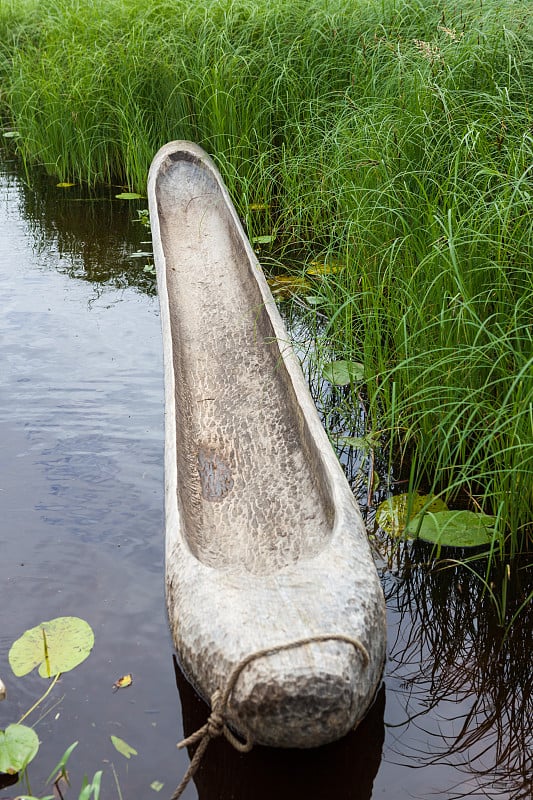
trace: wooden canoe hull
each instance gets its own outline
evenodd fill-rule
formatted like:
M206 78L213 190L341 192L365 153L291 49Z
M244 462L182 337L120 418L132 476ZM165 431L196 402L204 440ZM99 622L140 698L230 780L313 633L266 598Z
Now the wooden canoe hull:
M286 644L288 648L253 660L241 673L232 692L228 712L230 724L260 744L287 747L314 747L339 738L361 721L379 684L385 656L386 639L384 601L359 509L319 419L303 375L265 279L216 167L202 149L188 142L173 142L160 149L151 166L148 188L163 337L165 380L165 484L167 605L172 633L183 669L205 699L223 689L235 666L254 653ZM293 642L316 636L351 637L362 644L362 649L335 639L293 646Z

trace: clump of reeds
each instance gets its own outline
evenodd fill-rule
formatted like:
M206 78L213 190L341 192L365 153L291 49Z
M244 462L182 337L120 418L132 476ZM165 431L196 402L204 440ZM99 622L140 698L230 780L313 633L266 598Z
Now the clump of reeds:
M328 347L365 364L369 420L387 438L391 451L409 458L411 482L499 516L493 554L508 562L531 545L533 444L532 439L532 124L530 108L533 68L531 19L523 2L486 0L461 9L454 3L376 2L249 0L97 0L89 5L69 0L4 0L0 12L0 107L7 126L18 130L17 148L25 162L40 161L62 180L123 183L142 192L151 158L162 143L179 138L196 140L215 156L250 234L272 234L286 252L298 252L304 260L320 252L345 266L322 281L321 302L328 319Z

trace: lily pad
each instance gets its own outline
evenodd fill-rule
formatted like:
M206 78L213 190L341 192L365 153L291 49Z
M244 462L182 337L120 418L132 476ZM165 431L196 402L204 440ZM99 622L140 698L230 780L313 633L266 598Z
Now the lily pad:
M35 795L17 795L17 797L13 800L36 800ZM57 800L57 795L48 795L46 796L38 799L41 800ZM9 798L5 800L11 800L11 798Z
M0 731L0 773L15 774L22 771L33 759L37 753L39 748L39 740L37 735L33 729L27 726L19 724L11 724L4 731Z
M253 237L251 241L255 244L267 244L271 243L275 240L275 236L273 235L261 235L259 236Z
M40 677L49 678L72 669L84 661L90 653L94 644L94 635L91 627L86 621L77 617L60 617L43 623L27 631L12 645L8 656L11 667L15 675L19 677L29 673L38 665Z
M421 519L418 515L410 521L406 528L406 534L412 537L417 536L423 540L443 546L458 547L473 547L486 545L491 543L494 532L495 517L466 510L453 511L443 510L432 513L425 513Z
M361 382L364 378L364 366L362 363L343 360L331 362L325 364L322 371L322 376L332 384L338 386L342 386L357 382Z
M355 449L362 450L368 450L371 448L371 444L367 438L363 437L347 436L343 436L338 438L338 443L341 445L351 447Z
M115 195L116 200L117 199L122 199L127 200L142 199L145 197L144 196L140 194L132 192L125 192Z
M116 750L128 759L130 759L132 755L138 755L138 753L135 748L134 748L120 738L113 735L111 735L110 738Z
M433 513L447 511L447 505L439 498L432 495L400 494L389 498L379 505L376 514L376 524L391 536L397 537L402 535L406 529L408 521L414 517L425 507L425 510Z
M336 261L322 262L314 261L310 263L309 267L306 271L308 275L319 277L326 275L337 274L343 269L344 265Z
M293 295L301 295L309 291L310 287L309 282L304 277L295 275L275 275L269 277L267 281L271 290L273 295L281 299L285 299Z
M369 451L376 447L379 441L380 436L379 432L377 433L370 432L364 436L340 436L337 441L339 445L351 447L357 450Z

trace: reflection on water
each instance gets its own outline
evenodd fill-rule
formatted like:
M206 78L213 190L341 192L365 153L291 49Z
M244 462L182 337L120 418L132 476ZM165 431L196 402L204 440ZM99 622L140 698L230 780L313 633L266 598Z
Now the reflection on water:
M147 259L131 258L134 252L151 250L151 246L140 243L151 238L149 231L136 221L137 209L147 208L147 200L124 201L114 199L122 190L121 186L102 189L96 194L80 186L57 189L55 180L37 171L31 177L31 185L17 180L19 212L33 238L33 245L37 258L47 260L52 255L55 268L73 277L91 282L97 289L102 286L121 288L130 286L152 295L156 294L154 278L143 270ZM16 171L13 163L5 165L5 173L16 179Z
M164 782L161 797L170 795L187 767L187 755L174 747L183 734L163 597L162 367L158 312L152 277L143 271L145 261L130 257L136 250L149 250L147 231L133 220L144 201L134 204L113 200L114 191L89 199L81 189L60 190L47 178L30 187L19 181L11 163L0 179L0 362L3 368L0 389L0 590L1 594L0 673L8 686L8 698L0 707L2 726L17 719L44 690L37 675L14 680L6 661L10 644L26 628L61 614L76 614L88 620L96 632L96 646L88 661L63 678L43 710L47 712L37 726L43 749L30 769L34 791L40 788L49 771L72 741L81 742L71 760L74 788L78 787L83 773L105 768L104 797L118 797L108 762L116 765L124 800L152 796L151 782ZM532 766L531 615L523 614L504 640L488 597L469 568L429 569L430 549L420 544L402 547L390 564L377 558L388 602L389 656L383 689L370 715L353 735L333 746L310 752L277 751L259 748L246 757L232 752L224 741L211 743L205 761L184 797L219 798L378 798L485 797L518 800L530 798ZM386 470L360 452L345 449L341 457L370 521L376 497L367 491L373 473ZM205 708L182 679L178 683L186 732L204 722ZM325 411L333 425L354 436L364 432L364 408L349 431L337 410L340 398L334 396ZM128 762L111 747L110 734L120 736L140 753ZM113 695L112 686L119 676L133 672L134 685ZM302 342L309 336L296 315L287 320ZM310 371L312 388L320 394L319 378ZM516 608L528 589L514 591ZM0 797L13 797L13 789L5 788Z
M355 439L365 442L373 441L377 444L382 437L378 435L373 438L366 400L361 390L357 391L355 408L354 395L350 386L335 386L325 379L322 374L324 361L339 359L342 355L328 346L326 318L314 306L312 315L302 312L303 305L298 302L281 305L281 311L291 335L291 341L305 373L312 397L324 423L357 501L369 532L373 529L376 508L387 496L393 481L389 478L390 468L387 455L374 447L355 448L348 443Z
M417 764L428 769L435 765L452 764L465 776L457 778L448 796L510 797L525 800L533 797L533 707L531 689L533 641L531 619L522 614L521 624L512 625L507 636L496 622L493 608L478 575L459 564L429 573L418 562L429 555L431 548L419 542L417 555L407 545L400 557L400 570L385 577L385 587L390 615L395 617L396 638L390 642L388 687L396 693L401 712L390 728L395 740L390 747L395 759L405 763L414 758ZM516 607L526 597L530 587L524 586L514 599Z
M130 235L145 236L133 226L128 239L116 229L113 203L103 202L99 224L85 224L77 210L70 229L62 195L55 217L52 212L54 191L36 190L34 204L51 210L48 222L26 216L33 191L9 174L0 177L0 367L0 670L9 695L0 705L0 727L19 718L43 692L46 685L36 673L15 679L6 661L10 645L25 629L56 616L71 614L85 618L95 630L95 647L89 659L61 680L42 707L28 719L35 726L43 745L30 773L35 794L45 795L44 781L70 743L80 741L70 760L73 793L80 786L83 775L106 766L103 789L104 797L117 796L109 761L115 762L124 798L147 797L154 779L169 785L187 757L176 755L175 743L180 735L179 707L171 669L171 647L164 607L162 486L163 426L162 367L157 299L139 291L127 274L128 264L124 254L121 261L122 281L113 273L118 253L129 253L138 247ZM101 270L109 270L110 280L99 284L86 280L84 254L101 252ZM128 763L111 745L111 733L130 742L141 755ZM135 676L132 688L113 694L112 684L129 671Z
M307 800L323 800L330 797L340 800L370 800L375 776L379 768L384 737L383 715L385 706L385 689L382 685L368 715L356 730L338 742L316 750L286 750L262 747L257 747L247 754L239 754L222 738L211 741L203 763L194 778L200 800L272 800L293 800L298 797ZM176 683L180 694L185 736L189 736L206 723L209 712L207 707L187 681L175 661Z

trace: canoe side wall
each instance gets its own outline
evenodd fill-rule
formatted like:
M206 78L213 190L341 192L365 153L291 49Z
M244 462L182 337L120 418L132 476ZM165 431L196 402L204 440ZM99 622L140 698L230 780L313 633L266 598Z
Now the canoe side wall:
M248 570L258 573L278 568L304 555L311 556L325 546L335 524L330 473L322 461L331 449L318 418L306 385L295 388L294 375L301 375L286 333L263 275L217 175L201 159L168 159L159 171L155 183L162 249L165 257L165 280L170 307L169 319L174 377L180 512L189 546L196 557L215 567L230 566L242 560ZM198 187L189 200L188 182L191 162ZM310 432L309 417L315 422L315 430ZM317 443L317 430L325 441ZM177 188L183 183L184 199ZM205 234L196 233L203 226Z
M162 243L155 184L171 154L180 152L212 169L235 227L236 243L248 256L248 265L262 296L261 331L273 332L278 342L288 343L288 337L265 280L224 187L211 161L199 147L186 142L173 142L161 149L153 161L149 181L149 199L161 311L164 350L166 427L165 468L167 605L173 638L182 663L199 692L207 699L224 685L233 667L243 658L263 648L312 634L337 633L357 637L366 648L370 658L365 670L351 645L332 643L305 646L260 659L245 670L235 688L232 700L232 722L238 730L241 720L257 743L285 747L315 747L338 738L363 718L381 677L386 649L386 636L384 599L357 504L320 421L298 361L290 348L283 348L284 383L292 404L296 403L298 436L305 444L307 456L320 465L329 509L334 509L333 530L325 546L314 558L304 558L270 574L235 573L206 565L191 553L184 531L184 517L178 502L178 462L176 431L176 375L171 328L166 257ZM352 696L348 705L323 705L333 685L338 682Z

